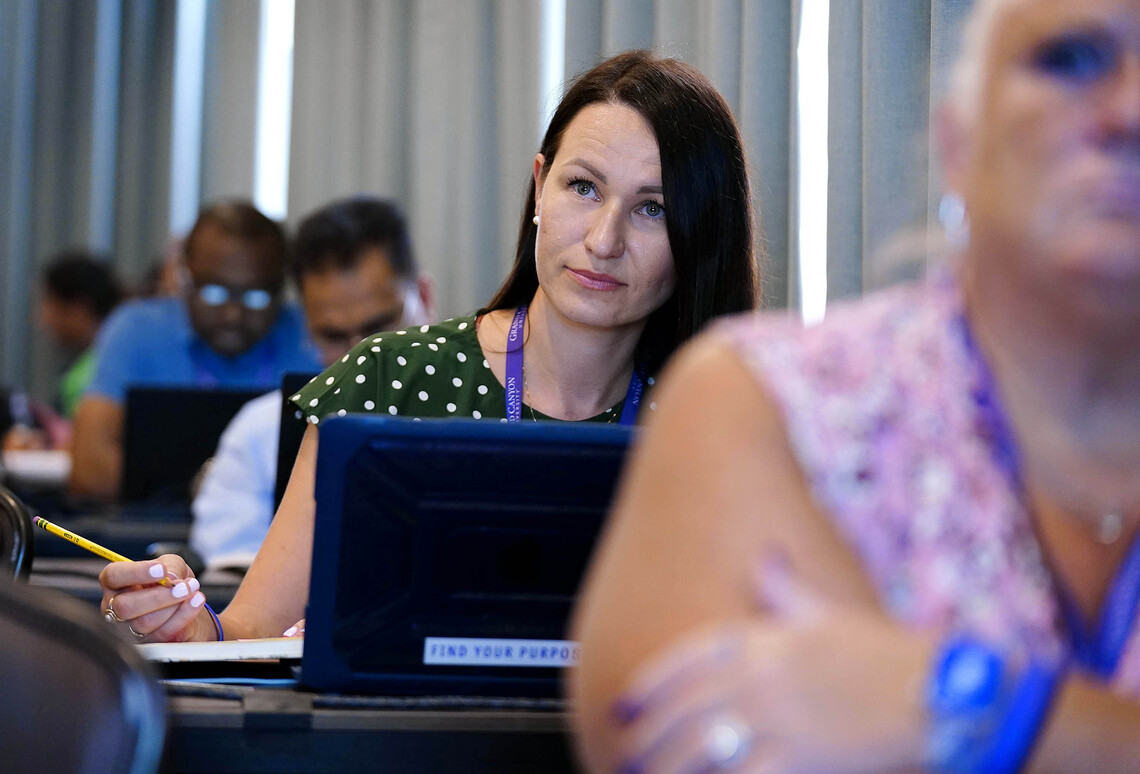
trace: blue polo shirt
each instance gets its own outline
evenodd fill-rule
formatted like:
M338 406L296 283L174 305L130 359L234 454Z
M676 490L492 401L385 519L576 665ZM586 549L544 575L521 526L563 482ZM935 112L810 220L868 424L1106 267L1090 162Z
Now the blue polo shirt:
M257 344L238 356L228 357L215 352L193 329L185 303L181 299L161 298L129 302L116 309L103 325L96 343L96 364L94 376L84 395L100 395L124 405L128 387L153 386L252 389L273 389L279 387L282 374L291 371L316 372L322 370L316 350L308 338L300 311L294 306L284 304L272 328Z

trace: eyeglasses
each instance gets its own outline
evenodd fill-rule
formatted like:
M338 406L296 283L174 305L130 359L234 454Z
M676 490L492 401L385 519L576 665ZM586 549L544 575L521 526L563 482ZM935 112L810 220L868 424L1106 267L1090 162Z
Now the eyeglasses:
M241 291L236 291L219 284L209 283L197 287L197 294L200 301L210 307L219 307L227 303L232 299L236 299L241 306L252 311L262 311L268 308L273 300L273 295L270 291L258 288Z

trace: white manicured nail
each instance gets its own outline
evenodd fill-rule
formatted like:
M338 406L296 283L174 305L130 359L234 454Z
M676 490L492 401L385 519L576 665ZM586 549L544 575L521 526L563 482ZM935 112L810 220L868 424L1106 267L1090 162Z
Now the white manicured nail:
M205 602L205 597L202 593L198 592L190 599L190 603L192 607L197 608L201 607Z
M296 626L292 626L283 633L283 637L291 637L297 633L298 627Z
M149 571L150 576L154 578L161 578L165 576L165 569L163 565L159 564L155 564L150 566Z
M173 587L172 592L173 597L177 599L187 596L190 592L186 583L181 582Z
M191 591L197 591L200 587L200 582L196 578L192 578L186 583Z

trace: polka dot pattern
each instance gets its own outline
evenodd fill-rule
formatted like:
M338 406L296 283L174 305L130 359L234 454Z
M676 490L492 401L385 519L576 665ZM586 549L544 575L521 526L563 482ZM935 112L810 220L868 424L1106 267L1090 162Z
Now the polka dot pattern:
M416 419L448 417L505 421L505 394L502 386L490 372L490 366L479 345L473 317L464 317L435 325L419 326L369 338L359 344L347 355L291 398L310 423L317 424L321 418L356 413L379 413ZM606 422L614 420L622 407L620 403L588 421ZM530 408L524 408L524 417L530 418ZM535 414L538 419L547 419L543 414ZM386 338L384 347L375 346Z

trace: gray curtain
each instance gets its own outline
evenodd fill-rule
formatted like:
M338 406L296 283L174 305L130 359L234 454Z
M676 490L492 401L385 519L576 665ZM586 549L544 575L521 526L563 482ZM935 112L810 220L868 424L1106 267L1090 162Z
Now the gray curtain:
M932 224L940 196L940 176L929 130L933 114L943 95L960 28L970 5L970 0L931 0L927 3L903 3L896 0L830 0L829 103L828 299L856 296L868 290L921 274L932 257Z
M86 246L115 255L121 272L130 277L143 269L155 244L154 233L165 228L168 155L163 139L169 135L169 88L162 75L168 71L173 32L173 5L159 0L97 0L77 4L68 0L18 0L0 3L0 191L0 273L3 303L0 309L0 383L25 387L48 396L60 358L36 330L32 320L38 271L45 258L65 247Z
M363 192L392 197L404 205L421 262L438 279L441 313L471 310L487 300L512 262L519 212L540 133L541 2L526 0L297 0L288 213L290 223L332 198ZM0 6L0 381L48 395L56 362L42 340L29 332L36 273L44 258L64 246L83 244L110 251L128 279L142 275L169 237L172 155L172 98L177 3L163 0L5 0ZM854 296L896 275L899 255L912 250L937 203L938 183L926 131L968 0L831 0L828 234L829 297ZM766 256L762 268L767 307L796 304L794 177L795 171L794 54L801 0L566 0L565 69L567 79L605 55L644 46L691 61L711 78L736 111L749 155ZM258 45L258 4L249 0L208 0L198 196L203 200L252 194Z
M437 279L440 312L450 315L474 309L488 300L512 264L519 214L539 134L539 62L540 4L527 0L297 0L293 117L289 199L291 221L334 198L364 192L389 197L401 203L408 217L416 252L423 267Z
M202 202L231 197L253 198L258 70L259 2L214 2L208 8L203 80L202 146L200 192Z

